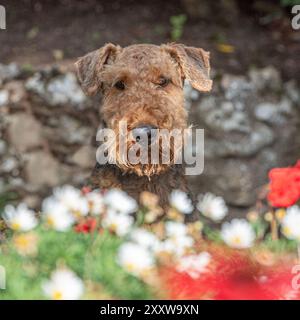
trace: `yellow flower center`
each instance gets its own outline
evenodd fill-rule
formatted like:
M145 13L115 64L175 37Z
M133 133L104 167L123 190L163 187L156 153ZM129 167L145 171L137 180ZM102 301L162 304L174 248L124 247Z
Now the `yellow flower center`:
M117 228L118 227L116 223L112 223L110 227L111 231L116 232Z
M81 211L79 210L72 210L72 212L75 218L80 218L81 216Z
M232 238L232 244L236 245L240 245L242 242L240 236L236 236Z
M291 234L292 233L290 228L286 226L284 227L283 227L282 231L286 236L290 236Z
M20 230L21 226L20 223L16 222L12 222L11 227L12 229L16 231Z
M127 270L127 271L132 272L135 270L135 265L132 263L127 263L125 266Z
M30 242L27 236L25 235L21 235L15 238L15 244L18 248L22 249L26 249L30 243Z
M276 214L277 219L281 221L284 217L286 214L286 210L282 209L277 209L275 214Z
M54 300L62 300L62 293L59 291L54 291L52 297Z
M54 219L52 217L48 216L47 219L47 224L52 227L53 227L55 223L54 224Z

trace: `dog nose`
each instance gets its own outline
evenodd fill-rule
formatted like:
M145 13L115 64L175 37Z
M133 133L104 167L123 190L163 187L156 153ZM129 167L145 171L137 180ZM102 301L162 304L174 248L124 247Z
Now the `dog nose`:
M149 125L142 125L144 126L140 126L133 129L132 132L133 137L137 143L138 142L140 144L146 144L150 145L154 140L156 135L156 127Z

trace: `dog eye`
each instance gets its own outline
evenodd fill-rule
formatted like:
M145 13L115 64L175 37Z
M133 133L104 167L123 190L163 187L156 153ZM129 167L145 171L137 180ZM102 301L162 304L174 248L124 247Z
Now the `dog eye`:
M114 87L118 89L119 90L124 90L125 88L125 83L121 80L119 81L117 81L114 85Z
M163 87L167 86L170 82L170 79L164 77L160 77L158 83L159 86Z

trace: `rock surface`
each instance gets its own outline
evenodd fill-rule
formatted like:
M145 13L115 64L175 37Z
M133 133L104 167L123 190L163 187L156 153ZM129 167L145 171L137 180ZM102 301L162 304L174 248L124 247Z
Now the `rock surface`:
M70 160L71 162L80 167L88 169L92 169L95 165L96 161L96 149L91 147L92 146L85 145L81 147L73 154L73 155Z
M21 70L20 69L15 63L13 63L6 65L0 64L0 85L1 85L5 82L13 79L17 77L21 74Z
M17 192L28 203L33 206L38 205L40 200L52 187L68 183L78 186L83 185L87 182L92 168L95 164L95 149L92 144L99 121L97 105L93 106L90 100L84 96L74 74L53 68L48 68L34 72L28 73L19 78L20 72L17 67L0 65L0 177L0 193L12 190Z
M252 70L245 76L224 75L215 80L212 93L201 96L199 100L191 103L191 120L197 127L205 129L205 168L203 174L199 177L192 177L194 190L203 192L210 191L223 196L231 206L248 207L254 204L258 190L267 180L267 172L271 167L283 165L292 165L300 156L300 138L298 133L300 128L300 98L296 84L292 82L286 84L282 81L278 72L272 66L257 70Z
M31 115L24 113L16 113L8 118L9 123L7 131L8 133L8 142L15 148L17 152L21 153L29 150L34 148L41 147L43 143L43 133L41 124Z
M25 173L26 179L31 187L32 186L33 191L37 191L41 188L46 187L52 187L63 184L68 181L68 170L62 165L49 153L42 151L37 151L26 155L25 158Z
M202 192L211 192L224 197L227 203L240 212L241 208L248 208L255 204L257 192L266 183L268 170L275 166L292 165L300 155L300 92L298 84L294 81L283 82L277 70L272 67L250 71L244 76L226 74L222 75L216 74L212 93L201 94L185 84L186 106L190 113L190 121L194 126L205 130L205 156L204 171L202 175L189 177L193 189L196 194ZM35 206L41 198L51 187L66 183L81 186L87 183L91 170L95 163L95 135L100 122L98 114L99 102L95 103L84 96L73 73L55 68L48 68L20 76L21 70L14 64L7 66L0 65L0 193L10 190L16 191L30 204Z
M27 90L31 91L38 95L42 100L51 106L59 106L68 104L82 110L87 102L87 99L80 87L74 74L70 72L64 74L56 73L56 70L51 69L43 72L39 72L35 73L32 77L27 80L26 85Z

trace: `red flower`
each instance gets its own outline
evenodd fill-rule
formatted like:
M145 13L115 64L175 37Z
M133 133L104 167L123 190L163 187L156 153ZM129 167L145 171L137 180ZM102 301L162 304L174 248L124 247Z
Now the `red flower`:
M84 195L90 193L92 191L91 187L87 186L85 186L81 189L81 193Z
M293 277L290 266L276 265L268 268L261 265L252 259L249 255L237 253L227 253L221 256L217 253L216 255L212 254L212 261L213 267L208 272L204 273L198 278L192 278L186 273L180 273L175 268L171 267L163 269L160 274L167 293L167 298L172 299L198 299L231 300L267 300L290 299L300 299L300 292L293 290L291 285Z
M300 198L300 161L293 167L281 168L277 168L273 169L269 172L270 184L270 190L268 196L268 200L271 206L276 207L288 207L294 205Z
M94 218L88 218L78 223L74 228L76 232L81 233L91 233L95 231L97 226L97 220Z

